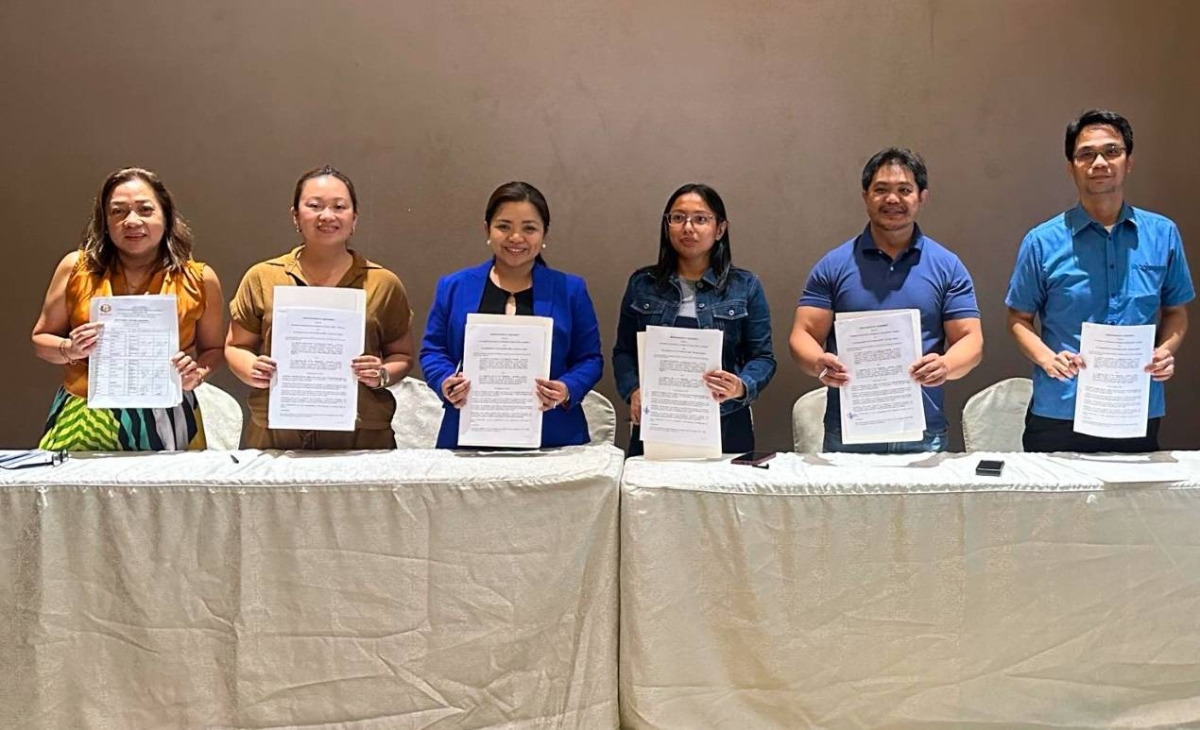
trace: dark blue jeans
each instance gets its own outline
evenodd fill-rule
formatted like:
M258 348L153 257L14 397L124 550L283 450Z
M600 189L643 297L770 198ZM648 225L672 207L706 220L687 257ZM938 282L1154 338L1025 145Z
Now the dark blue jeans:
M1023 437L1023 447L1026 452L1125 453L1146 453L1160 450L1158 436L1162 418L1148 419L1146 436L1131 438L1104 438L1074 432L1074 421L1036 416L1030 409L1026 415Z

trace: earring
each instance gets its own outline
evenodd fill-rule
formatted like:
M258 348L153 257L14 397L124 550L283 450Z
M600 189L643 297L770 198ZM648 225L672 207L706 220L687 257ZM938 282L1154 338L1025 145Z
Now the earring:
M485 245L486 246L490 248L491 244L491 242L490 238L486 240Z

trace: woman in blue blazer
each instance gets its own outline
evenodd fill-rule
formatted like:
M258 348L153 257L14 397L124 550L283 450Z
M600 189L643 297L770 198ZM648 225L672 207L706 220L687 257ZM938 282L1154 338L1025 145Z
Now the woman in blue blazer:
M537 393L543 412L542 447L588 443L589 433L581 402L602 376L603 362L597 318L583 278L549 268L541 254L550 221L549 207L542 193L526 182L509 182L494 191L485 210L485 227L493 257L480 265L458 271L439 280L421 348L420 361L427 384L443 399L444 414L437 442L437 448L457 448L459 413L469 394L470 384L461 372L467 315L473 313L536 315L554 319L550 380L537 379Z

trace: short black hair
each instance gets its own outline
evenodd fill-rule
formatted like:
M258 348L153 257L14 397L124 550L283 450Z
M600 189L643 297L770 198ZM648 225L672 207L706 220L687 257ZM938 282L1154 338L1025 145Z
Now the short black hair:
M919 193L927 188L928 180L927 166L921 156L907 148L897 147L888 147L878 152L870 158L864 167L862 174L862 190L866 192L879 169L890 164L900 165L909 169L912 173L918 188Z
M1132 154L1134 149L1134 138L1132 128L1128 120L1121 115L1110 110L1096 109L1089 109L1066 126L1064 151L1067 161L1073 161L1076 143L1079 135L1086 127L1098 125L1112 126L1121 134L1126 154Z

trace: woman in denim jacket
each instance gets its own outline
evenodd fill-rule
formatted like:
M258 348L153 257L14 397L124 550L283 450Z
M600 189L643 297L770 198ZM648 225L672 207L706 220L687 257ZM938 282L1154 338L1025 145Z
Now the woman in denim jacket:
M636 335L650 325L714 329L723 330L722 368L705 374L704 381L720 405L723 452L734 453L754 450L753 425L749 407L773 376L777 367L772 348L769 308L760 281L752 272L732 266L727 217L723 201L716 191L704 184L686 184L673 193L667 203L661 225L658 264L637 270L630 278L622 301L613 361L618 392L629 405L633 428L628 455L635 456L644 453L639 428L641 404Z

